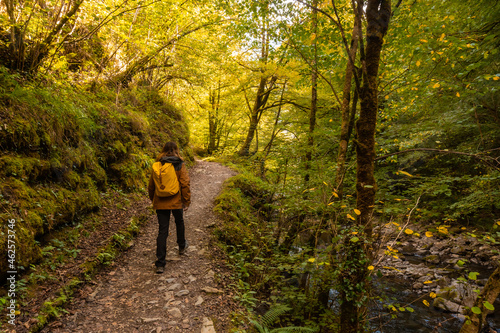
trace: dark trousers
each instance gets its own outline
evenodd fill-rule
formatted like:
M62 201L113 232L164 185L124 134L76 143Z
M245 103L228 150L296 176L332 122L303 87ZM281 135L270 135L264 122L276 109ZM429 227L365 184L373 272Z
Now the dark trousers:
M166 252L167 238L169 234L169 229L170 213L172 213L175 219L176 226L177 240L177 244L179 245L179 249L183 249L186 243L185 236L185 230L183 216L183 209L175 209L171 210L156 210L159 226L159 230L157 240L157 250L156 252L157 260L154 264L158 267L164 267L166 264Z

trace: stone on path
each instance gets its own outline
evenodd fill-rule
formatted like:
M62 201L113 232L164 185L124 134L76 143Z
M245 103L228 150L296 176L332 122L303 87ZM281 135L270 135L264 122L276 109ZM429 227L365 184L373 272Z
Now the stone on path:
M160 317L156 318L142 318L142 321L145 323L149 323L161 320L163 318L159 318Z
M189 290L181 290L175 294L176 297L180 297L185 296L189 294Z
M213 294L223 293L223 290L221 290L211 287L208 286L206 287L201 288L201 290L206 292L207 293L215 293Z
M177 283L173 285L168 288L169 291L171 291L179 289L182 287L181 284Z
M197 306L201 305L204 301L204 299L200 296L199 295L195 304L195 306Z
M172 308L168 310L168 313L174 318L180 318L182 317L182 313L181 313L180 309L176 308Z
M215 329L211 320L206 317L203 318L202 328L200 333L216 333Z

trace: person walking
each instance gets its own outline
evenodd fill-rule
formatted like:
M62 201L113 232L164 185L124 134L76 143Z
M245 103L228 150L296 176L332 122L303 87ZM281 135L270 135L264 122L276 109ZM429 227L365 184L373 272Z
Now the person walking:
M183 212L187 210L190 204L191 195L190 190L190 179L184 161L180 155L178 147L175 142L167 142L160 153L157 158L157 162L153 164L153 169L149 180L148 191L149 197L152 201L153 207L156 211L159 225L159 229L157 239L156 255L157 259L155 263L156 269L156 273L163 273L165 269L167 248L167 238L169 234L169 224L171 212L174 217L176 226L177 242L179 249L179 256L184 254L189 245L185 237L185 230ZM173 191L177 190L174 186L178 186L178 191L174 194L167 196L161 192L165 186L160 184L162 180L174 189ZM176 173L165 171L171 166L166 163L171 164ZM178 183L171 179L177 177ZM160 170L163 170L163 177Z

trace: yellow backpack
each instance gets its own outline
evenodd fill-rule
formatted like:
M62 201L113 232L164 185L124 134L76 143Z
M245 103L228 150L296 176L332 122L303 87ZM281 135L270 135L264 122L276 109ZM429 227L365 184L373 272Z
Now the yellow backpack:
M159 197L167 197L172 196L178 193L180 189L178 179L173 164L167 163L155 162L152 167L152 174L155 185L155 194Z

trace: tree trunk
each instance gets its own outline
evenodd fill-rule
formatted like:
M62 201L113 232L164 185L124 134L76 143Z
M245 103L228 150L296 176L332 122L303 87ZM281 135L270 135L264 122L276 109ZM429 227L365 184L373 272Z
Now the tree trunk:
M492 304L494 303L500 293L500 265L493 273L489 278L484 288L478 297L474 305L481 310L481 314L476 314L469 310L470 312L470 322L466 321L461 328L460 333L478 333L480 332L485 321L486 316L490 311L484 307L484 302L486 301Z
M262 24L261 39L262 41L260 63L261 61L261 76L254 103L251 111L249 128L245 139L238 153L241 156L248 156L250 153L250 147L254 137L262 113L270 94L277 79L276 75L271 77L264 75L265 70L264 68L268 61L269 49L269 38L267 18L264 13L262 20ZM262 11L266 13L266 10Z
M343 178L347 153L349 139L351 131L350 122L351 118L350 109L350 96L353 76L355 69L355 64L354 64L357 52L358 45L358 41L360 34L360 29L358 24L358 20L355 20L354 28L353 29L350 48L348 52L348 59L343 90L343 96L341 110L341 127L339 148L337 160L337 170L335 183L337 186L339 198L342 198L343 193L342 188ZM359 87L355 87L357 92ZM355 104L353 108L355 111Z
M220 131L218 127L219 123L219 115L220 93L221 87L219 82L217 91L210 89L209 94L210 109L209 112L209 137L208 154L211 154L217 150L218 143L219 139Z
M363 83L361 91L361 105L359 118L356 124L357 138L357 172L356 176L357 202L357 209L361 212L357 219L359 240L355 243L346 238L345 255L346 261L342 270L341 291L343 297L341 307L341 333L356 333L364 330L362 323L365 319L366 309L363 304L367 291L366 278L368 274L368 265L372 250L365 245L365 239L370 243L371 233L371 218L375 199L376 187L374 175L376 118L378 109L378 91L377 82L380 57L383 40L388 28L391 14L391 0L368 0L366 11L367 26L366 35L366 50L365 57L361 59L363 68ZM358 0L358 6L362 6L362 1Z
M305 176L304 178L306 183L309 182L310 176L309 172L311 167L312 155L314 148L314 132L316 123L317 103L317 76L318 78L317 69L317 44L316 40L317 30L317 10L318 0L313 0L312 21L312 31L315 36L313 44L314 53L311 65L311 105L309 119L309 123L308 146L306 154Z

